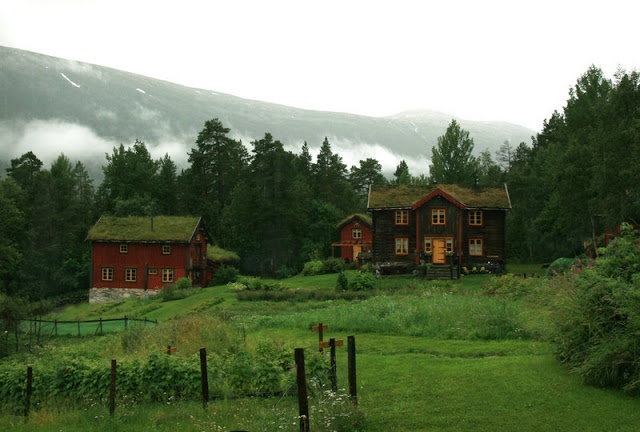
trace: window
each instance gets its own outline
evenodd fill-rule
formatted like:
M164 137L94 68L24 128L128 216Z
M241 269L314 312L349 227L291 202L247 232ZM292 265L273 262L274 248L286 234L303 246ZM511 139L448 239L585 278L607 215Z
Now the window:
M408 210L397 210L395 213L395 224L398 225L408 225L408 217L409 213Z
M113 281L114 272L113 267L103 267L102 270L102 280L105 281Z
M125 268L125 282L134 282L136 281L137 269L135 268Z
M473 239L469 239L469 255L472 256L482 256L483 254L483 240L479 238L474 238L476 239L471 238Z
M425 237L424 240L424 252L427 253L432 253L432 239L430 238Z
M171 254L171 245L163 245L162 248L162 254Z
M409 239L405 237L400 237L402 238L396 238L395 241L395 254L398 255L408 255L408 245Z
M354 228L353 230L352 228L352 238L355 239L362 239L362 229L358 228Z
M148 270L148 274L151 275L157 275L158 273L158 269L156 268L149 268Z
M162 269L162 282L173 282L173 269Z
M448 254L452 254L453 252L453 238L446 238L446 253Z
M432 215L432 225L445 225L446 221L446 210L444 209L432 209L431 213Z
M477 226L482 225L482 217L483 215L481 210L473 210L469 212L469 225L472 225Z
M128 245L126 244L120 244L120 249L119 247L120 253L128 253Z

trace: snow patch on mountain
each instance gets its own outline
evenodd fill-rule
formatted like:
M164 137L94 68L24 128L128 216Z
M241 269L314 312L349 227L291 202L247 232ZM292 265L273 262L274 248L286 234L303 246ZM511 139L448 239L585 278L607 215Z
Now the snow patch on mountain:
M74 82L70 79L63 73L61 71L60 75L72 85L77 88L80 88L80 85Z

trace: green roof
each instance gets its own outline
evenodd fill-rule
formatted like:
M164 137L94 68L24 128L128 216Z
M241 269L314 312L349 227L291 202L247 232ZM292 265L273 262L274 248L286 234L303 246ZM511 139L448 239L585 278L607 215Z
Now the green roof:
M369 194L368 209L401 208L411 208L432 194L442 194L447 195L458 202L465 208L510 209L511 205L506 185L502 187L477 187L469 188L456 185L438 184L425 185L373 186Z
M178 217L166 216L144 217L119 217L103 216L98 221L89 231L87 237L88 241L156 242L160 241L189 242L193 236L200 222L200 217Z
M350 222L356 218L358 218L370 226L372 225L372 222L371 217L365 214L361 213L356 213L348 216L340 221L336 226L339 228Z

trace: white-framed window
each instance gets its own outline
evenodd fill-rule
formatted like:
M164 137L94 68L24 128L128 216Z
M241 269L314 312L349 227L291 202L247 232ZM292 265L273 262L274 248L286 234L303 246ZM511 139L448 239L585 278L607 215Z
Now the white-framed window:
M128 245L126 244L120 244L119 249L120 253L128 253Z
M432 238L428 237L425 237L424 240L423 248L425 253L432 253Z
M171 245L162 245L162 254L168 255L171 254Z
M352 231L352 239L362 239L362 229L360 228L353 228Z
M149 268L148 270L148 274L151 275L157 275L158 273L158 269L156 268Z

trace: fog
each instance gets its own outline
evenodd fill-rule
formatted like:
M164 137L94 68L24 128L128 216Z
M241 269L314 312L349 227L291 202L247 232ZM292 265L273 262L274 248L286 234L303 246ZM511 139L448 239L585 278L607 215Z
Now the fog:
M83 125L57 120L33 120L29 121L0 121L0 167L9 167L9 161L31 151L41 160L47 169L60 154L67 156L72 162L81 161L92 176L99 182L102 178L102 167L106 162L106 154L112 154L114 148L120 145L131 146L133 142L123 142L99 136L91 129ZM360 167L360 161L369 158L376 159L382 166L382 172L387 178L391 179L399 163L404 160L413 176L428 174L428 166L430 162L426 155L412 156L394 153L380 144L356 142L329 136L332 152L340 155L348 170L353 166ZM188 166L188 153L195 145L193 137L173 137L169 136L157 142L144 141L152 157L157 160L168 154L176 165L179 171ZM234 139L240 139L250 152L252 148L250 142L258 139L245 136L236 136L232 134ZM284 143L285 149L296 154L300 153L302 146L302 142L292 145ZM320 147L308 148L315 162Z

